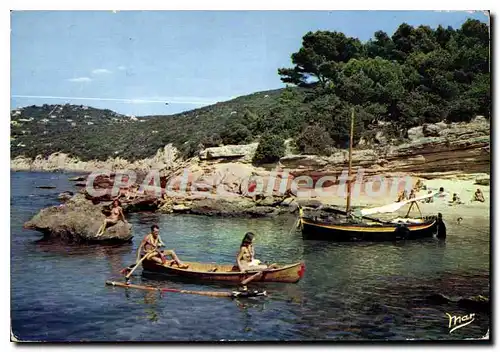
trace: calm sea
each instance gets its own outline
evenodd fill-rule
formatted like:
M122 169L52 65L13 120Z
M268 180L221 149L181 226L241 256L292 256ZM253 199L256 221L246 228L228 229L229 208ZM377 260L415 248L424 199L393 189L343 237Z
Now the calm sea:
M293 231L294 217L273 219L228 219L181 215L163 215L151 213L131 214L129 220L133 225L134 243L117 246L73 246L41 241L39 233L21 228L41 208L58 204L57 196L61 191L75 190L68 178L72 174L11 172L11 321L13 334L20 340L65 341L146 341L292 340L313 341L437 339L441 340L480 337L486 333L491 319L487 314L476 313L474 322L449 334L447 314L463 315L472 313L452 305L431 305L424 300L428 294L439 293L449 296L489 295L490 247L488 225L483 220L471 224L477 231L448 222L448 237L445 243L436 240L390 243L341 244L303 240L300 233ZM257 256L263 261L288 263L304 259L306 266L305 277L297 284L258 284L254 286L268 291L269 297L236 300L172 293L162 294L104 286L106 280L121 280L119 270L134 262L137 245L153 223L160 224L162 239L186 261L233 263L240 242L246 230L257 233L256 248ZM149 276L138 269L133 277L133 283L185 289L206 290L235 289L231 285L191 283ZM42 185L55 185L56 189L38 189Z

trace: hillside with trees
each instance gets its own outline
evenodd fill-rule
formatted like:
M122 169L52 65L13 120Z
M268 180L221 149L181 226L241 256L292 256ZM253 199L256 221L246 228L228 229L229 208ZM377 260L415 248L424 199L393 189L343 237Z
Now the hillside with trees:
M186 156L192 156L198 149L225 144L243 144L263 139L270 145L259 148L259 160L268 161L266 150L271 151L273 160L283 151L275 146L277 140L293 139L296 152L327 155L335 148L346 148L349 136L348 131L351 108L355 110L355 143L362 138L373 142L376 132L382 128L393 144L404 141L408 129L415 126L442 121L451 122L470 121L475 115L482 115L489 119L491 111L490 72L490 34L487 24L476 20L467 20L459 29L423 26L413 27L403 22L392 35L379 31L375 32L373 38L365 43L339 32L318 31L305 34L300 49L291 55L292 67L278 69L278 73L287 88L257 93L175 115L133 118L108 111L73 105L33 107L24 108L11 112L11 157L22 155L32 158L39 154L46 155L59 151L87 160L119 156L132 161L153 155L162 146L172 142Z

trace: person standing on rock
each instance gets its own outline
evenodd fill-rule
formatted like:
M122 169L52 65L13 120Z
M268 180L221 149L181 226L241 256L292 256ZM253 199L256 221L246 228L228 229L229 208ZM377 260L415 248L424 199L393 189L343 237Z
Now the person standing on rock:
M147 259L153 260L160 264L166 264L166 256L170 256L173 260L170 264L176 263L179 268L184 269L188 268L190 265L183 264L173 250L166 250L162 251L158 248L165 245L161 239L159 233L159 225L151 225L151 232L145 236L139 247L137 251L137 258L136 263L140 261L140 257L149 256Z
M126 223L128 223L127 222L124 216L120 201L116 198L113 202L113 207L112 205L111 213L104 221L104 222L99 229L96 235L97 237L101 236L108 227L115 225L121 220Z

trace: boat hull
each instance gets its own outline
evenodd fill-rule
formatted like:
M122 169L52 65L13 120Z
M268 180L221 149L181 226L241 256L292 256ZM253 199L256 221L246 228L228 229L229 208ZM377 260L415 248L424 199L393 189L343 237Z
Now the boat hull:
M185 264L189 264L189 269L180 269L175 264L171 265L167 263L163 265L151 260L145 260L142 264L144 270L167 275L193 279L201 281L208 281L231 282L238 283L258 272L256 271L251 271L244 273L239 271L236 266L229 264L215 264L207 263L185 262ZM281 267L264 272L262 276L252 281L254 282L269 282L296 283L304 276L305 266L303 262L299 262L289 265L285 265Z
M322 222L306 219L301 219L302 233L304 239L313 240L323 240L343 242L352 241L382 241L411 240L425 238L432 238L437 231L438 220L434 218L418 224L405 224L406 230L402 226L397 224L376 224L366 225L362 224L332 223Z

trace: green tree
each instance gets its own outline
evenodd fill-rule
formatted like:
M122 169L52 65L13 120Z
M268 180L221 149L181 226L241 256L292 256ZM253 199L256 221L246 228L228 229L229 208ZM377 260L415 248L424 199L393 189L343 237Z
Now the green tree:
M394 42L392 40L387 34L386 32L382 31L376 31L374 34L375 40L369 40L366 44L366 48L367 56L373 58L378 57L389 60L393 60L393 52L395 48Z
M398 28L391 38L394 44L394 48L393 55L395 59L401 62L405 61L406 57L412 52L415 40L415 33L414 28L406 23L402 23Z
M329 155L332 153L334 142L327 131L323 126L317 124L313 124L306 127L297 138L295 142L297 147L300 152L306 154Z
M257 164L273 163L278 161L285 154L285 150L284 139L278 135L265 133L260 139L258 146L254 155L253 162Z
M238 144L243 144L247 143L251 141L252 135L250 131L247 127L240 123L232 123L227 126L220 134L221 139L223 144L227 145Z
M319 31L315 32L309 32L303 37L302 46L299 51L291 55L292 62L295 66L292 68L281 68L277 70L283 82L290 83L300 86L311 86L317 83L324 87L331 81L334 80L336 75L340 68L342 63L348 62L351 58L356 58L362 55L363 51L363 47L359 39L345 36L345 34L338 32Z

